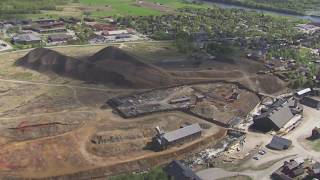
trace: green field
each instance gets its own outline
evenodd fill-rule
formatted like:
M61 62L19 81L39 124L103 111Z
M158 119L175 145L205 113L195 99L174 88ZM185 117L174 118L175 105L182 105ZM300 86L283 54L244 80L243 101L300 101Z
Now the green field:
M126 15L139 16L156 15L160 15L164 13L159 10L155 9L146 7L140 7L135 5L136 1L137 0L80 0L81 4L94 7L99 6L103 7L110 6L111 10L106 10L96 11L91 13L92 16L115 16L113 15L122 16ZM192 6L193 7L206 7L206 5L199 5L186 3L181 0L143 0L146 2L160 3L174 10L178 8L184 7L188 6L188 7Z
M78 17L83 15L87 15L95 17L116 16L139 16L158 15L172 13L178 8L187 7L208 7L208 5L202 4L195 4L187 3L182 0L144 0L142 5L137 6L137 0L39 0L35 1L31 0L0 0L0 18L4 19L22 17L35 19L44 17L46 18L50 17L73 16ZM154 3L159 3L163 5L161 6Z
M309 141L310 146L311 144L312 149L319 152L320 150L320 140L312 140L314 141Z

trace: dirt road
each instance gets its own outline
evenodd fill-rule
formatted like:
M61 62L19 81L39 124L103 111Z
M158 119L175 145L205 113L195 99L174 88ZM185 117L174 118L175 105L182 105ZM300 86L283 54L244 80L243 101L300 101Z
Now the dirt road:
M266 155L262 156L260 160L250 160L245 163L252 167L256 167L269 162L288 156L293 156L300 157L317 160L320 160L320 153L310 149L302 145L300 141L310 136L312 129L316 126L320 126L320 122L317 117L320 117L320 111L304 106L304 118L302 123L294 130L288 134L283 137L291 139L293 143L293 147L288 150L279 152L279 151L268 150ZM254 179L266 180L270 179L270 175L283 164L284 161L291 158L287 158L279 161L268 168L260 171L255 171L250 169L240 172L232 172L226 171L222 169L217 168L213 168L200 171L197 174L205 180L211 180L239 175L244 175L249 176ZM265 146L269 143L272 137L271 135L260 134L254 133L248 133L247 137L246 146L250 146L261 143Z

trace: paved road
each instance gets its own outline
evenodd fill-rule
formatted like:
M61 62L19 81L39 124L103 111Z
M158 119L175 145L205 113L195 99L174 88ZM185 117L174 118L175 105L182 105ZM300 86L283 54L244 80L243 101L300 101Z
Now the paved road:
M316 126L320 127L320 122L318 118L320 118L320 111L308 107L304 107L304 118L301 124L294 130L288 134L283 137L285 137L292 140L293 144L292 148L288 150L280 152L274 151L269 151L260 161L250 160L247 162L252 167L258 166L269 161L270 161L291 155L296 155L296 157L302 157L316 160L320 160L320 153L313 150L307 149L307 147L303 146L299 141L304 139L310 136L312 129ZM274 164L268 168L260 171L247 170L242 172L231 172L218 168L214 168L202 170L197 173L199 176L205 180L212 180L239 175L244 175L249 176L254 179L265 180L270 179L270 175L283 164L284 161L291 158L287 158L280 161ZM250 138L250 143L254 143L251 141L256 141L263 142L263 146L267 144L272 137L269 135L257 134L253 133L249 133L247 138ZM254 138L249 136L255 136Z

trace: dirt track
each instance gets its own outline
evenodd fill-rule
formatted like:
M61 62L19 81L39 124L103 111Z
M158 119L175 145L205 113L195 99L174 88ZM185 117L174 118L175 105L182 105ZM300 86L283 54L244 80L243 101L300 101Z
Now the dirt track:
M130 120L125 120L114 114L110 109L106 110L99 109L107 99L117 96L129 94L143 89L120 88L114 85L96 84L85 84L81 81L67 77L37 72L29 69L13 66L14 61L25 53L18 54L11 53L4 55L10 57L6 60L0 54L1 68L4 73L0 73L0 82L5 88L0 87L0 111L1 115L0 122L0 144L7 144L0 148L0 172L2 176L7 175L25 177L34 177L36 171L38 177L47 177L75 173L74 180L82 176L88 178L97 174L111 174L117 172L129 171L154 165L165 163L172 158L183 158L175 153L179 151L184 155L197 149L216 142L225 133L223 129L210 123L211 129L207 129L203 138L185 145L177 147L161 153L156 153L143 148L154 134L153 128L158 125L168 130L176 129L186 122L208 123L197 118L178 112L157 114ZM178 68L173 70L156 66L155 64L140 60L149 68L146 72L154 71L159 72L163 75L168 73L180 77L185 82L193 82L219 80L238 81L250 87L259 89L261 80L255 79L255 72L244 68L237 68L233 65L229 65L230 69L217 69L217 62L207 61L201 67L187 70ZM106 136L117 135L117 141L108 144L94 145L90 142L91 138L98 133ZM141 79L132 79L137 77L134 70L125 76L130 80L138 80L144 83L145 73L140 74ZM126 72L120 64L115 70L122 73ZM60 126L60 122L66 124L79 124L76 126ZM282 85L271 91L282 90ZM17 127L24 127L16 134ZM205 71L203 67L214 67ZM156 57L155 63L162 59ZM65 180L72 176L64 176ZM130 66L136 62L129 62ZM59 51L68 51L61 48ZM71 51L77 55L76 50ZM81 53L86 52L81 49ZM105 149L110 150L110 154Z

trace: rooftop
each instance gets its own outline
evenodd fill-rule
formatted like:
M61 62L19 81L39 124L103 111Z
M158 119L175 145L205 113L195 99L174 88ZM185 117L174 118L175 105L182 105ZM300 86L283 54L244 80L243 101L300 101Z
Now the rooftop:
M201 128L199 125L200 124L193 124L188 126L187 126L164 134L163 137L164 138L169 142L172 142L187 136L189 136L196 133L201 132L202 129Z
M175 180L201 180L201 178L194 173L190 168L186 167L180 162L176 160L174 160L164 168L164 170L169 176L173 176Z

